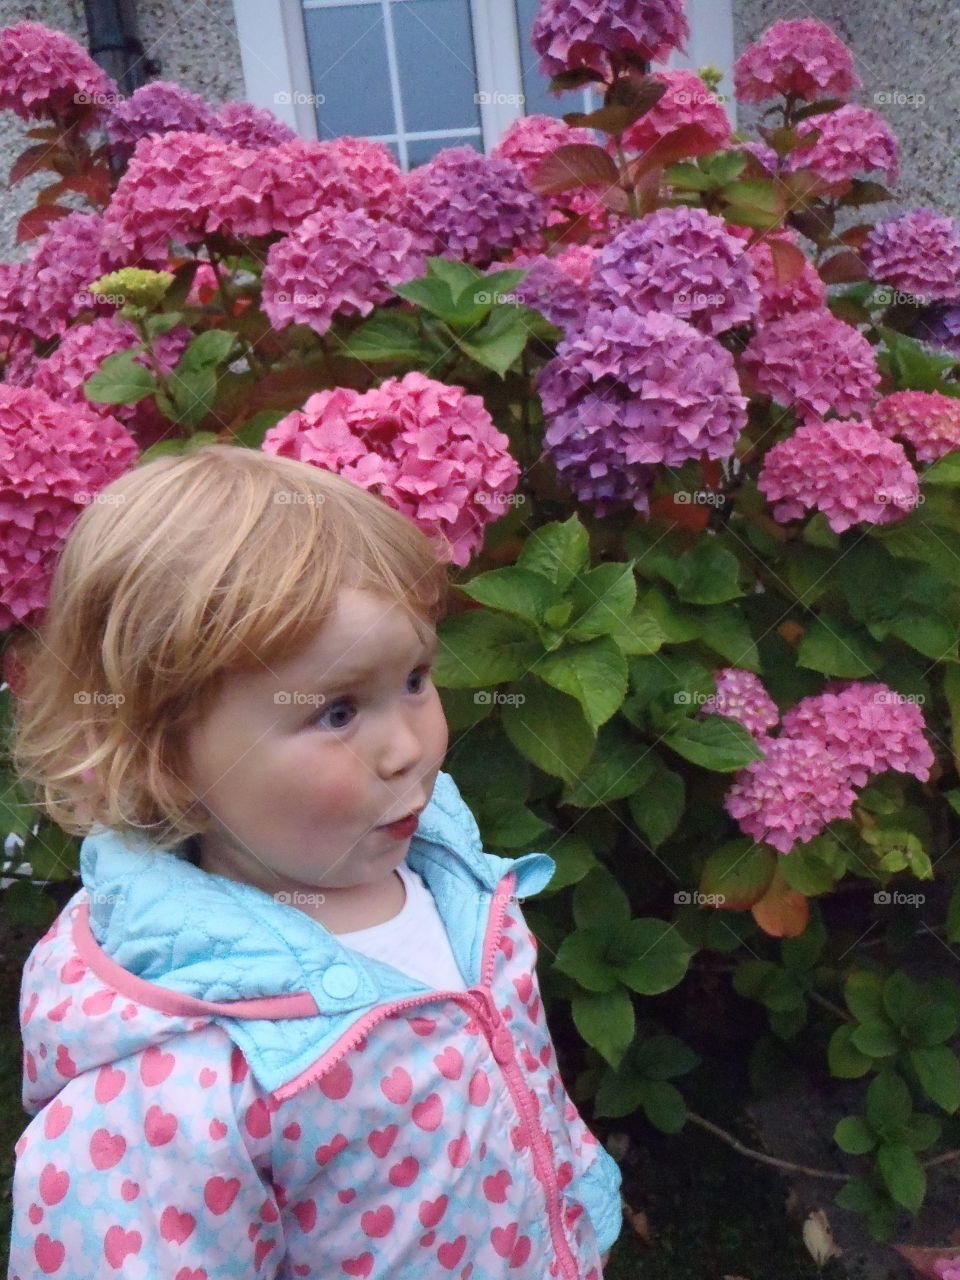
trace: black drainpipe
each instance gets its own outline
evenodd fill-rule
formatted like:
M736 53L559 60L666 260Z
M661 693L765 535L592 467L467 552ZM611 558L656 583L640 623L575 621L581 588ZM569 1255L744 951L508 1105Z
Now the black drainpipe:
M159 61L147 55L137 31L136 0L84 0L90 54L127 96L147 81L159 75L161 68Z

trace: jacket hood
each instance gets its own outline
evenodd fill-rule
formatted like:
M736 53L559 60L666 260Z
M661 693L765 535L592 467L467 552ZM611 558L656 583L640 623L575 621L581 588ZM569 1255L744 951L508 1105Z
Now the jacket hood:
M31 1113L53 1097L70 1077L216 1020L230 1035L265 1088L273 1089L302 1072L370 1007L424 994L431 988L389 966L345 947L328 930L296 908L252 886L201 870L188 861L184 845L157 852L131 837L100 827L83 840L80 852L81 888L27 960L21 994L21 1024L25 1050L24 1105ZM427 883L447 930L457 963L469 984L479 983L483 938L499 884L513 872L512 893L519 898L539 892L550 880L556 864L543 852L510 859L484 853L477 824L451 776L440 771L405 860Z

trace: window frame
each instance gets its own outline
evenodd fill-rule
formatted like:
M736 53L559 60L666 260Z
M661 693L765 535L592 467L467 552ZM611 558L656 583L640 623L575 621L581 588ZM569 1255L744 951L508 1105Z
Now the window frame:
M318 139L315 104L300 0L233 0L247 100L269 109L306 139ZM519 33L513 0L470 0L483 150L488 153L511 123L524 114ZM720 89L735 128L736 108L732 93L734 50L732 0L686 0L691 33L686 56L673 52L665 67L697 67L711 61L725 73ZM570 96L570 109L582 108L575 94Z

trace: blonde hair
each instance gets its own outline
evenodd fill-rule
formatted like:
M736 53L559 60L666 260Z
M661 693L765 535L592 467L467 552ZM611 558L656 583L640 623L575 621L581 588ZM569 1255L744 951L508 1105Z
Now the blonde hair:
M241 446L213 443L179 456L157 456L106 486L72 526L56 566L47 613L22 655L25 676L10 747L16 773L37 790L33 798L66 832L85 836L95 825L138 834L150 847L165 848L206 830L207 818L186 786L186 734L210 708L228 675L296 656L334 611L341 586L377 591L433 627L448 609L447 540L430 540L414 523L375 495L320 467Z

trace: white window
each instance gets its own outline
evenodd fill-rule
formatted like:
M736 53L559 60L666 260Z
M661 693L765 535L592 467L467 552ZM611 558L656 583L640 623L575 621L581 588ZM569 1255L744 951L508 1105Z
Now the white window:
M272 110L305 137L324 139L347 134L376 138L390 146L405 169L421 164L442 148L467 143L488 152L517 116L540 113L560 116L592 105L590 92L550 95L529 40L538 0L233 0L248 99ZM686 56L674 53L665 65L698 67L711 62L726 72L721 88L732 114L730 76L733 60L732 0L686 0L691 33Z

